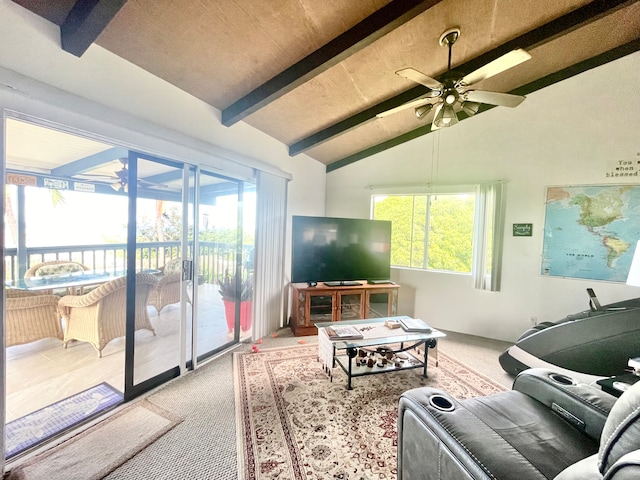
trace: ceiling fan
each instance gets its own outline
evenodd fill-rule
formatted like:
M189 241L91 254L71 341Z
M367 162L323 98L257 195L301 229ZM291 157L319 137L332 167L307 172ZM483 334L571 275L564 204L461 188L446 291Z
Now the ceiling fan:
M126 193L128 191L129 177L128 162L128 158L124 157L118 159L122 166L119 170L115 171L113 175L89 174L81 174L78 176L87 177L91 177L91 179L103 179L111 184L110 185L114 190L118 191L123 188ZM141 187L154 187L167 188L167 186L165 185L149 182L142 179L138 179L138 185Z
M116 159L121 163L121 168L113 173L112 175L106 174L101 174L81 173L73 176L88 180L108 182L114 190L118 191L122 188L124 188L126 192L129 181L128 158L125 157Z
M431 89L425 95L379 114L376 117L381 118L409 108L414 108L416 116L421 119L434 110L433 120L431 126L431 131L458 123L458 117L456 112L463 111L469 116L475 114L482 103L497 106L516 107L524 100L524 96L473 89L473 85L485 79L503 72L531 58L525 50L515 49L459 79L451 70L451 62L452 48L460 35L460 28L453 28L444 32L439 39L440 45L448 47L449 51L447 73L442 82L430 77L419 71L412 68L405 68L394 72L398 75L425 86Z
M122 163L122 168L114 173L117 180L111 184L112 188L117 191L124 187L125 191L127 191L128 181L129 183L128 158L121 158L117 159Z

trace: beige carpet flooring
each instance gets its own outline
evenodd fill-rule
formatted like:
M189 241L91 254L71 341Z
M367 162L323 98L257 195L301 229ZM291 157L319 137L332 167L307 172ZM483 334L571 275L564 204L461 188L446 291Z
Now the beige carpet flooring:
M237 458L232 353L228 352L212 360L196 371L172 381L149 394L146 399L161 408L179 414L183 421L104 478L108 480L174 479L205 480L237 480ZM440 349L499 383L510 388L513 378L503 372L498 363L498 355L511 344L448 332L448 336L439 343ZM289 329L281 329L277 338L265 338L261 348L267 348L316 342L316 337L293 337ZM250 351L251 345L239 345L237 349ZM208 377L214 374L215 382L204 381L202 377Z

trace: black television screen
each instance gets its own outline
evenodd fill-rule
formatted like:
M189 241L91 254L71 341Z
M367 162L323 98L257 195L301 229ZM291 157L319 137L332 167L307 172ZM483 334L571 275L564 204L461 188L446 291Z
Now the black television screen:
M301 216L292 216L292 272L291 279L293 283L312 282L373 280L389 280L390 273L391 221Z

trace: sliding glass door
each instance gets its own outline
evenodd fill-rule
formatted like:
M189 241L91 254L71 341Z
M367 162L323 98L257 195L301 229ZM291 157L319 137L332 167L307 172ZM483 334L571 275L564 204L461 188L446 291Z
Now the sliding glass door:
M232 344L251 336L253 316L254 241L255 219L255 185L221 176L194 166L129 152L129 174L137 178L136 185L129 184L130 201L135 201L135 212L130 209L129 218L135 218L135 234L129 233L130 251L136 251L136 259L128 258L128 285L135 293L127 298L127 371L125 397L132 397L179 374L181 370L197 367L199 363ZM145 282L155 279L157 283L146 301L147 311L141 307L148 289Z
M201 361L227 346L251 335L253 312L253 240L255 201L249 201L249 215L246 211L244 200L247 196L244 182L224 177L199 169L197 176L198 189L195 198L198 218L197 227L198 260L197 287L195 308L196 316L192 341L195 346L195 362ZM245 218L249 219L249 223L242 223Z
M61 131L24 119L6 119L6 175L3 230L4 262L5 373L6 457L12 459L82 423L177 376L225 348L252 335L253 315L255 185L209 172L188 162L156 157L90 137L84 132ZM85 409L92 414L79 420L67 406L97 401L98 407Z
M124 315L110 338L101 335L95 326L102 324L104 311L125 312L117 309L101 309L107 291L120 295L116 288L122 281L129 256L126 246L129 199L121 187L119 191L113 188L124 165L119 159L128 157L126 149L80 135L44 127L31 122L11 118L6 120L6 174L3 236L5 273L4 280L5 355L6 457L11 459L122 402L125 384Z
M186 208L188 189L184 188L185 177L189 171L183 163L171 161L136 152L128 152L128 176L137 180L128 183L128 194L135 211L129 210L129 235L130 251L135 251L135 257L129 258L127 273L128 292L127 301L127 352L126 397L132 397L144 390L178 375L184 362L183 341L186 324L191 322L191 318L187 318L186 308L192 295L189 269L193 261L193 243L189 236L191 222Z

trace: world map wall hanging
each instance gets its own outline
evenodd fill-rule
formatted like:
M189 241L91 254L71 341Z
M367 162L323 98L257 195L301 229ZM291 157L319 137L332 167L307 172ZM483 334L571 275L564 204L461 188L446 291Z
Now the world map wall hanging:
M544 235L541 274L545 276L577 278L615 282L626 282L637 241L640 240L640 185L588 185L586 186L569 186L547 187L546 193Z

